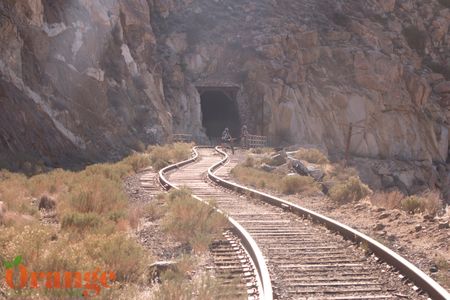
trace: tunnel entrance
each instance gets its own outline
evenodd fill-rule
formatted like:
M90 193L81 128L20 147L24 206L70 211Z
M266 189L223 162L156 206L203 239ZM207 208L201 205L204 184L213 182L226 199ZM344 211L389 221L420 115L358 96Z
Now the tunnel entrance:
M202 126L206 129L206 133L208 137L213 139L221 137L223 130L227 127L230 129L232 137L238 138L240 134L240 129L241 125L237 103L235 99L236 92L225 89L218 88L214 89L209 89L205 90L199 89L201 101L202 121Z

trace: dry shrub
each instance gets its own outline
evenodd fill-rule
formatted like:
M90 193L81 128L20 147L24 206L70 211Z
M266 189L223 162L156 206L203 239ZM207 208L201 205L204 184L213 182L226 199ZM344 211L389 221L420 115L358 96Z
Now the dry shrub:
M149 263L149 258L142 246L138 244L136 240L123 233L117 233L110 235L92 235L82 242L89 257L100 263L100 265L109 270L116 272L117 280L124 282L138 282L144 279L145 269Z
M80 233L84 232L88 230L91 232L97 229L101 226L103 222L101 218L98 214L94 213L80 213L74 212L76 213L70 213L66 215L62 218L61 227L64 230L74 230Z
M424 213L426 212L430 214L435 215L442 207L443 203L439 192L435 191L428 191L419 195L415 195L407 197L401 201L401 208L409 213L413 214L418 213Z
M159 170L163 168L172 163L173 163L188 159L190 157L193 144L185 143L176 143L163 146L151 146L148 148L149 154L150 163L155 170Z
M392 190L394 191L386 192L380 192L374 193L370 199L371 203L374 205L388 209L397 209L401 208L401 203L405 196L403 193L397 190Z
M371 191L368 186L361 182L358 177L350 177L349 179L343 182L337 184L332 187L329 192L331 199L339 203L345 203L357 201L369 195Z
M150 166L150 160L147 154L136 153L129 156L122 161L122 163L131 166L132 170L136 173L140 170Z
M162 277L162 283L154 295L154 299L169 300L175 299L186 300L195 299L199 300L222 299L228 300L235 299L247 299L246 295L242 295L241 297L236 297L235 291L239 289L238 282L229 282L225 283L219 279L213 277L206 274L197 277L191 280L183 273L175 271L166 271Z
M109 214L126 211L128 204L127 198L120 185L113 181L102 176L96 175L90 176L80 176L77 181L71 184L67 193L62 196L60 208L63 212L65 210L86 213L92 212L100 214Z
M310 163L321 164L325 164L329 163L329 161L327 157L319 150L314 148L310 148L306 149L307 148L301 148L296 152L294 156L295 158L300 160L304 160Z
M253 157L249 156L247 156L245 162L243 164L244 167L254 167L256 162L255 163L255 159Z
M281 184L281 190L284 194L288 194L304 193L311 194L319 191L318 185L313 178L307 176L293 175L291 176L286 176L282 179Z
M306 194L312 194L319 191L319 187L317 183L314 182L313 178L306 176L295 175L282 177L278 174L268 172L251 167L237 166L231 170L231 174L240 182L245 185L249 185L258 188L266 188L280 192L280 193L289 194L301 193Z
M27 187L27 179L24 175L12 173L7 171L1 171L0 192L0 200L6 204L8 211L16 211L22 213L28 213L28 209L30 206L30 193Z
M242 166L238 166L234 167L231 171L232 176L236 178L240 182L245 185L249 185L258 188L267 188L275 190L279 190L281 185L281 178L279 175L260 170L255 168Z
M192 198L189 192L185 190L177 190L170 193L168 201L168 210L163 221L165 231L181 242L190 244L196 251L205 251L212 240L223 231L223 229L227 224L227 220L220 214L216 212L212 207Z
M131 174L133 169L131 165L119 162L115 164L108 163L102 164L95 164L87 167L85 170L83 175L88 176L98 175L110 180L114 181L118 183L121 182L121 179Z
M66 190L68 183L74 180L77 174L72 172L60 169L56 169L48 173L41 174L31 177L28 182L31 194L35 197L40 197L45 194L52 195L56 195Z
M273 148L265 147L262 147L258 148L253 148L249 151L252 153L257 154L270 154L274 152L274 149Z

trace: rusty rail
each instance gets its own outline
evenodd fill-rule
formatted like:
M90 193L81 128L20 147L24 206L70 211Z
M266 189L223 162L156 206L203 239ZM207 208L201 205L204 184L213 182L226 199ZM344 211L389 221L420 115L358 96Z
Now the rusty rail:
M251 236L240 224L217 208L216 211L226 217L232 226L236 235L241 239L242 244L252 259L257 271L257 276L261 287L259 293L260 299L269 300L273 300L273 295L272 286L268 269L261 251L257 244ZM159 181L165 190L176 189L180 189L171 183L165 176L166 173L184 166L197 160L198 156L198 153L196 149L200 147L193 147L193 157L184 161L168 166L160 170L158 176ZM210 204L199 197L192 195L192 197L208 205ZM202 147L203 148L210 148L208 147Z
M225 156L220 162L213 166L208 171L208 177L216 183L226 188L260 199L265 202L304 217L309 218L315 222L324 225L329 229L338 233L348 239L358 243L365 243L372 252L378 257L398 270L416 285L429 295L432 299L439 300L450 300L450 294L440 285L410 262L390 249L366 235L352 228L337 221L315 212L279 198L267 194L223 179L213 174L217 169L226 163L228 159L228 155L216 146L216 151Z

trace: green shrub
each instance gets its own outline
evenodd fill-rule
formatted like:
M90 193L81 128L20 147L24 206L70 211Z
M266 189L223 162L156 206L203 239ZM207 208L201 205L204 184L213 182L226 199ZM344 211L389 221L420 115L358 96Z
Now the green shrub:
M441 209L443 205L441 197L439 192L435 191L428 191L418 195L414 195L407 197L401 201L401 208L411 214L427 212L430 214L435 214Z
M312 148L310 149L306 149L302 148L297 151L294 156L296 158L300 160L304 160L310 163L321 164L325 164L330 163L328 159L320 150Z
M401 208L409 213L413 214L416 213L425 211L424 200L417 196L410 196L405 198L405 199L401 201Z
M350 177L347 181L339 183L332 187L329 192L331 199L339 203L346 203L350 202L357 201L369 195L371 191L368 186L362 183L359 178L355 177Z

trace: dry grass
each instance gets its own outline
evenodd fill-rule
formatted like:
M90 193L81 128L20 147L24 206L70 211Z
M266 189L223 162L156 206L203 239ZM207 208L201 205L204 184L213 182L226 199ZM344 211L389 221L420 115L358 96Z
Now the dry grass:
M282 178L281 183L281 189L282 193L289 195L290 194L304 194L308 195L316 193L319 191L319 186L314 180L314 179L308 176L293 175L291 176L286 176Z
M395 191L385 192L377 192L373 194L370 198L371 203L374 205L388 209L400 209L401 207L401 202L404 200L405 196L403 193L397 190L393 190Z
M335 185L330 189L329 194L330 198L336 202L341 203L347 203L357 201L369 195L371 191L368 186L362 183L358 177L350 177L349 179L343 182L339 183Z
M175 143L170 145L160 146L152 146L148 147L150 163L155 170L159 170L167 166L172 163L178 162L189 158L191 154L191 150L194 144L184 143Z
M251 167L239 166L234 167L231 172L232 176L236 178L240 182L245 185L249 185L258 188L266 188L270 189L279 190L281 183L281 178L279 175L270 173Z
M165 231L179 241L191 245L195 251L205 251L213 239L222 233L225 226L227 226L227 220L220 214L215 212L214 208L203 203L191 197L190 192L186 190L177 190L171 192L168 197L168 205L167 212L163 220L164 227Z
M249 185L256 188L265 188L274 190L284 194L294 194L298 193L305 194L312 194L319 191L319 185L310 177L297 175L287 176L280 176L279 174L271 173L251 167L241 166L237 166L231 170L231 174L240 182L245 185Z
M307 148L300 148L294 155L295 158L300 160L304 160L310 163L319 164L325 164L329 163L329 161L327 157L319 150L314 148L310 148L306 149Z
M275 152L273 148L266 147L262 147L260 148L253 148L249 151L252 153L257 154L271 154Z
M6 226L0 224L0 258L9 260L21 254L28 269L47 271L91 271L95 267L116 272L119 282L133 285L141 281L145 276L144 268L149 260L148 254L138 245L136 240L128 237L125 232L132 226L137 226L140 217L146 214L161 217L162 212L155 208L136 206L130 207L122 185L122 179L152 164L151 158L165 157L171 162L189 157L191 144L177 144L163 147L158 147L149 153L143 154L133 154L118 163L97 164L92 165L80 172L65 171L60 169L28 178L26 176L5 171L0 171L0 199L7 208ZM55 230L53 226L47 226L37 221L37 202L43 195L54 199L56 204L56 217L61 223L61 230ZM0 278L4 273L3 266L0 266ZM36 215L35 219L27 215Z

